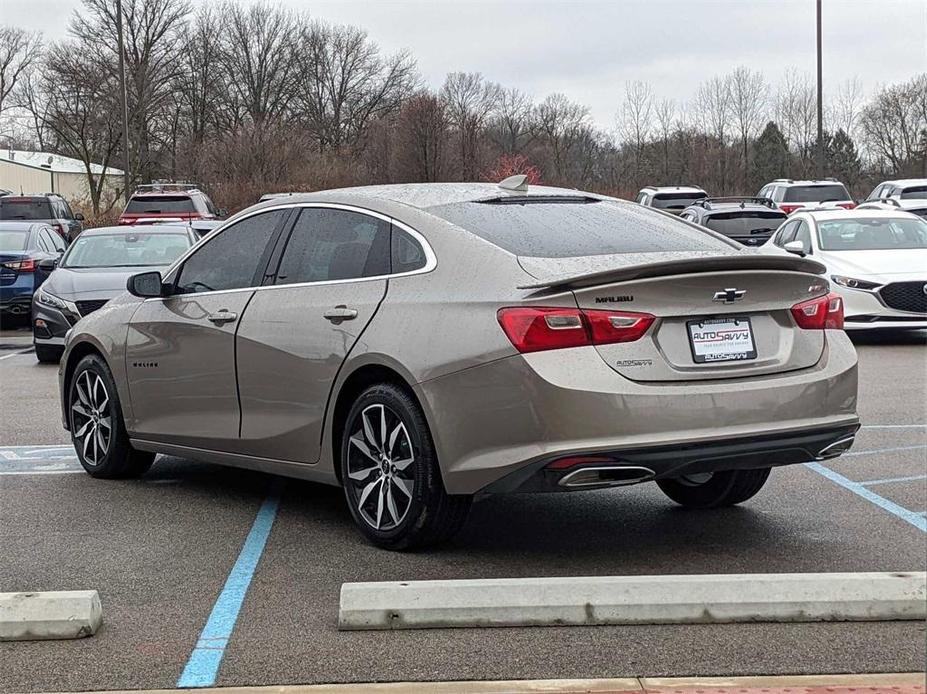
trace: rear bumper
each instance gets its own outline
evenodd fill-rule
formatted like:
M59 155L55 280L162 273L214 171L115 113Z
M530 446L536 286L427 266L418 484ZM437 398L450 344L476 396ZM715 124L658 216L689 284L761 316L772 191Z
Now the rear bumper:
M15 283L0 287L0 313L7 314L28 315L30 310L32 298L35 291L35 286L33 278L23 279L21 276Z
M426 412L439 457L445 486L450 493L471 493L519 489L520 481L501 481L523 469L522 483L551 461L570 456L627 456L655 473L650 477L679 475L684 467L704 460L716 470L789 464L813 460L821 448L856 430L857 364L855 351L844 331L828 331L824 353L816 366L782 374L733 379L676 383L640 383L621 377L590 347L512 356L419 384L415 389Z

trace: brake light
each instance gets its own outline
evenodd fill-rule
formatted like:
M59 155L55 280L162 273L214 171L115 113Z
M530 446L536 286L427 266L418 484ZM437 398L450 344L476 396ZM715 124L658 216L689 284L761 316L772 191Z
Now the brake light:
M783 203L779 205L782 212L787 213L785 214L790 214L798 209L802 208L802 205L794 204L787 204Z
M562 308L513 307L500 309L497 314L498 322L518 352L525 353L582 346L635 341L644 335L655 319L653 315L643 313L619 312Z
M64 224L58 223L53 226L57 226L58 232L63 238L67 240L68 236L68 227Z
M18 261L10 261L2 263L2 266L11 270L28 273L31 272L35 272L36 268L36 263L35 259L29 258Z
M838 205L838 206L844 209L848 210L853 209L857 206L855 202L841 202L836 204Z
M830 294L796 304L790 309L796 323L800 328L810 330L843 329L844 325L844 308L842 299L838 294L830 293Z

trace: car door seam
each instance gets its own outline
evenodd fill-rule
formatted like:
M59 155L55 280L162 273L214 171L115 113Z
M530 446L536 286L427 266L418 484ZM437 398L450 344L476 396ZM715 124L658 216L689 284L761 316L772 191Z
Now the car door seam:
M239 414L238 433L237 437L240 441L242 434L243 413L241 402L240 386L238 366L238 333L249 305L257 292L252 291L239 316L235 322L235 328L233 334L233 362L236 390L236 396Z

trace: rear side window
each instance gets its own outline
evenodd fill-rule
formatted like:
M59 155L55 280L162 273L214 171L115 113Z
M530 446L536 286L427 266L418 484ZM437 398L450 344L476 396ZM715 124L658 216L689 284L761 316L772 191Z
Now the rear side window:
M353 279L390 274L390 223L362 213L344 210L321 208L304 208L294 226L282 256L275 284L285 284Z
M713 230L728 236L744 236L770 234L777 229L786 216L782 213L746 210L735 212L714 214L705 221L705 226Z
M177 282L178 293L186 293L243 288L260 284L255 279L259 269L263 269L268 244L277 228L287 214L289 210L275 210L246 218L228 227L205 243L185 261Z
M147 195L145 196L131 198L125 210L126 214L155 214L186 213L197 212L196 207L191 197L174 195L157 196Z
M421 245L411 235L393 225L391 236L391 273L396 274L410 272L426 267L427 258Z
M456 203L428 208L428 212L446 220L516 255L531 257L572 257L664 251L712 251L731 248L727 243L700 232L682 221L668 217L644 206L606 201L579 203L547 203L534 201L530 204L488 204L477 202Z
M927 199L927 185L919 185L904 188L900 194L901 199Z
M782 202L818 202L851 200L850 195L842 184L835 184L833 185L795 186L787 187Z
M0 219L11 220L25 220L54 219L51 205L47 199L32 199L24 198L20 199L12 198L8 197L0 199Z
M653 201L652 206L658 209L683 209L694 201L707 197L705 193L697 192L699 193L664 193L655 195Z

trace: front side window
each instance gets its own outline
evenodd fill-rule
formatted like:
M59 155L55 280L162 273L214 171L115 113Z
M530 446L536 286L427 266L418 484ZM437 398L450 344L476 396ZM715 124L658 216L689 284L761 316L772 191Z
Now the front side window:
M285 210L274 210L246 218L224 229L221 233L212 237L185 261L176 282L177 293L192 293L245 288L259 284L255 277L265 261L265 253L275 231L289 211Z
M920 249L927 248L927 222L918 219L878 217L880 218L856 218L841 220L819 221L818 228L819 243L822 250L837 251L908 249Z
M303 208L293 228L282 257L275 284L286 284L342 280L385 275L390 273L390 223L359 212L324 208Z
M780 229L775 240L775 244L780 247L784 247L785 244L794 239L795 231L799 222L793 221L783 225Z
M803 249L806 254L811 254L812 252L809 226L807 222L803 221L799 224L794 240L801 242Z
M61 261L61 267L74 268L145 267L168 266L190 247L189 237L184 233L147 233L134 231L127 233L122 232L110 234L83 234L78 236Z

